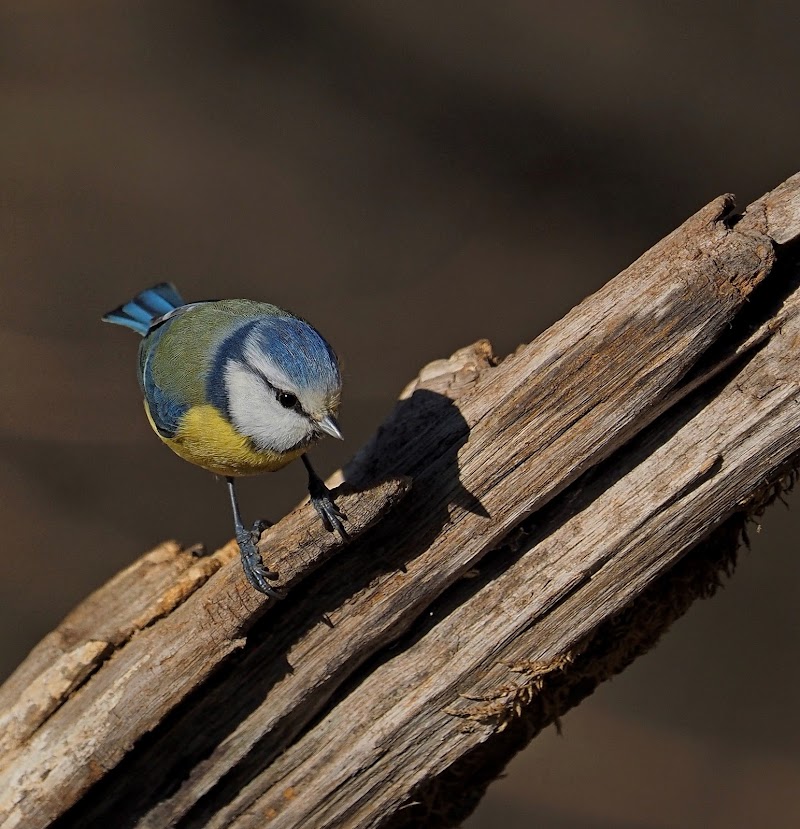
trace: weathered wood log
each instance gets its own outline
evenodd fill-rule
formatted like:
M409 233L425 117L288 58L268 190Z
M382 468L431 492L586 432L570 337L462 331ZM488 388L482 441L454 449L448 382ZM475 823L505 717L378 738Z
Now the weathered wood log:
M500 363L483 341L423 369L379 431L343 471L342 500L354 541L345 549L324 532L307 504L264 533L261 544L290 594L277 604L247 587L232 545L204 559L169 542L146 556L89 598L35 649L0 692L0 826L261 827L449 826L471 809L491 775L533 734L642 652L692 600L713 590L721 570L729 569L746 517L757 514L792 475L800 448L800 281L793 244L800 235L800 176L795 176L737 216L730 196L711 203L537 339Z

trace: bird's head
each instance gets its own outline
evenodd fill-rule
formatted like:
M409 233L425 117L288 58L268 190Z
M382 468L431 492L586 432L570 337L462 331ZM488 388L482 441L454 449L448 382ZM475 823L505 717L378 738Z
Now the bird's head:
M337 357L325 339L308 323L294 316L281 314L262 318L248 324L223 344L218 358L228 416L237 432L251 439L257 449L282 454L308 445L326 434L341 439L341 433L335 419L340 402L341 378Z

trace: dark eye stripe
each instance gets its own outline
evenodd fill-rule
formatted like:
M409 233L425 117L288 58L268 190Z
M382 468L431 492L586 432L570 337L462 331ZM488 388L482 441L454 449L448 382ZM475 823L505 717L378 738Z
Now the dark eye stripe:
M251 366L247 367L257 376L274 392L279 403L287 409L293 409L301 414L306 414L302 408L295 394L278 389L257 367Z

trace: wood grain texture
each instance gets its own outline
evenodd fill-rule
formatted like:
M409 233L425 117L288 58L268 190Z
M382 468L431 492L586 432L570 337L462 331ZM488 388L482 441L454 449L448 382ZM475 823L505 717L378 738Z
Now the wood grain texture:
M712 202L528 346L499 363L484 340L426 367L404 391L395 409L339 476L355 540L339 554L306 505L285 518L263 540L291 592L277 605L246 587L231 546L205 560L167 545L157 554L166 558L139 597L113 619L105 613L143 563L135 565L92 597L39 646L0 693L0 743L11 748L0 761L0 826L29 826L246 827L446 825L456 818L435 799L435 782L469 757L476 764L533 704L553 719L567 703L546 692L551 682L591 670L594 638L732 515L761 508L766 488L787 473L800 451L800 297L793 243L800 234L800 179L795 176L736 216L729 195Z
M233 542L215 557L229 562L216 575L193 592L181 591L183 601L168 615L141 629L74 695L63 698L62 703L22 746L4 756L0 773L0 818L9 825L46 825L109 769L114 767L140 736L159 723L183 696L205 679L219 662L246 643L246 631L274 601L252 590L244 579ZM306 505L263 533L262 546L269 546L269 561L280 570L279 587L292 587L341 546L341 542L320 528L310 505ZM344 492L338 502L351 519L348 526L356 537L407 491L407 482L398 478L374 486L365 498ZM162 608L175 593L175 582L149 595L150 605ZM107 604L106 591L115 589L113 580L89 601L102 608ZM127 595L116 593L117 603L126 604ZM127 584L130 579L120 577L120 584Z

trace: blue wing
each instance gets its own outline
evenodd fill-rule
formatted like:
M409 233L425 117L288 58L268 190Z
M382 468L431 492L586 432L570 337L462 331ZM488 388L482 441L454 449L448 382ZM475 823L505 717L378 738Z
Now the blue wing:
M178 430L182 417L188 409L189 405L171 398L156 386L151 384L146 394L150 415L159 434L165 438L173 438Z
M172 438L177 432L181 419L190 406L188 402L179 399L173 395L166 392L157 384L153 376L151 357L167 327L156 330L141 343L139 358L139 382L148 406L148 410L159 435L165 438Z

